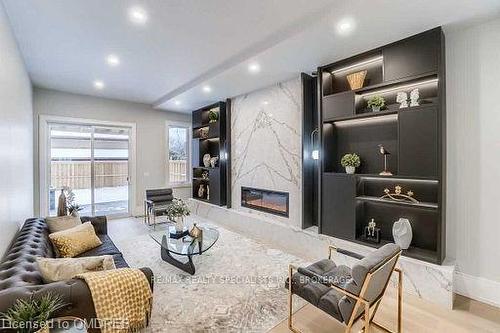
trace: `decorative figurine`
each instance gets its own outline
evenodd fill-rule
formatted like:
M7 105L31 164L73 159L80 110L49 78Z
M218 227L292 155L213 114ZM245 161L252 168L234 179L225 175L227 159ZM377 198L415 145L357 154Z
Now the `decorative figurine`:
M371 242L378 243L380 242L380 228L376 228L376 224L373 218L372 218L368 224L368 226L365 226L364 235L366 240Z
M419 90L416 88L410 92L410 107L419 106Z
M392 231L394 240L395 243L400 246L401 249L408 249L411 243L413 235L412 232L412 228L409 220L405 218L400 218L398 221L394 222Z
M206 169L204 172L203 170L201 177L202 175L202 179L208 180L209 178L209 173Z
M387 163L387 156L391 154L383 145L378 145L380 153L381 154L384 156L384 171L383 171L378 174L385 176L391 176L392 174L389 170L388 172Z
M207 195L207 200L210 200L210 189L208 183L206 187Z
M213 123L217 122L218 118L218 114L219 108L216 108L209 110L208 117L209 115L209 123Z
M199 198L203 198L205 193L205 188L203 184L201 184L198 189L198 196Z
M401 104L399 108L407 108L408 106L408 96L406 92L398 92L397 95L396 102Z
M196 223L193 223L193 226L189 232L189 235L193 238L197 239L198 238L202 238L202 236L203 230L198 227Z
M212 168L216 167L217 163L217 162L219 158L218 156L213 156L215 157L211 157L210 160L210 164Z
M389 189L385 187L384 191L385 195L381 196L380 199L390 199L394 201L419 203L419 201L414 198L414 192L410 190L405 194L402 194L402 188L400 185L396 185L394 189L394 193L391 193Z
M203 162L204 166L208 168L209 167L210 167L211 162L211 158L210 154L204 154L203 158Z
M207 127L205 127L200 129L200 137L201 139L205 139L208 138L209 134L209 128Z

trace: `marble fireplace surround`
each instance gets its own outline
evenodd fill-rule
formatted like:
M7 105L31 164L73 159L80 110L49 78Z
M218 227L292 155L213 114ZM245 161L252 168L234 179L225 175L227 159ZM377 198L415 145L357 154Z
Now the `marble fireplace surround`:
M326 258L328 245L331 244L364 255L374 250L373 248L331 237L319 234L313 229L304 230L278 221L274 218L260 214L255 211L246 212L217 206L191 199L189 204L194 215L211 221L223 227L241 234L271 247L276 248L311 262L321 259ZM444 262L441 266L406 257L402 257L399 264L404 273L403 289L405 293L416 295L425 300L451 309L453 305L453 280L455 269L454 263ZM337 254L335 258L337 263L351 266L357 261L349 256Z
M281 222L299 227L301 223L302 213L302 195L301 190L302 176L302 86L300 77L253 92L233 98L231 102L231 175L232 208L244 212L250 212L264 216L270 216ZM241 206L241 187L245 187L289 193L289 210L288 217L275 215Z

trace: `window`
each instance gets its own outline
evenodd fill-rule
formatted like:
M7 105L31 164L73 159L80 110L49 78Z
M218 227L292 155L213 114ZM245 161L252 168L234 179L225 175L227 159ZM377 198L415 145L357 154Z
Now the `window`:
M190 162L189 139L190 130L189 126L171 125L167 125L168 155L168 163L167 167L168 181L170 185L180 184L189 182L189 160Z

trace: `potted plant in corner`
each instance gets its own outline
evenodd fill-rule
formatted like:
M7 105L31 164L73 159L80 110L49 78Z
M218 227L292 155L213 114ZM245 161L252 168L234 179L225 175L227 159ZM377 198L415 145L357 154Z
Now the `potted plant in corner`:
M10 327L16 328L17 332L23 333L40 332L44 333L49 331L47 325L49 320L56 311L64 307L69 304L64 303L61 296L49 292L38 299L32 297L28 300L18 299L11 308L4 313L0 313L0 320L4 320Z
M354 174L355 172L355 168L359 167L360 165L360 158L357 154L353 153L348 153L343 156L341 160L341 164L345 169L347 174Z
M172 221L176 222L175 228L177 232L182 232L184 228L184 217L190 215L190 210L186 203L181 199L173 199L172 203L167 207L166 212L167 217Z
M381 110L385 105L385 99L382 97L377 95L370 98L367 103L369 108L371 108L373 112L377 112Z

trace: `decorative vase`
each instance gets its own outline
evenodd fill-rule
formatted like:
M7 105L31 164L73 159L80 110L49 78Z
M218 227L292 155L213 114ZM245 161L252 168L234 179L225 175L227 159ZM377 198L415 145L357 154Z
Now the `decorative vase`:
M372 106L372 112L378 112L382 109L381 108L380 106Z
M57 216L66 216L67 214L67 201L66 196L64 192L64 189L61 189L61 192L58 201L58 205Z
M175 223L175 228L176 232L182 232L184 229L184 216L180 216L175 219L176 225Z
M210 168L211 159L210 154L204 154L203 158L203 162L204 166L208 168L209 166Z
M398 221L394 222L392 231L394 240L396 244L400 246L401 249L408 249L411 243L412 239L412 228L409 220L405 218L400 218Z
M346 76L348 82L351 89L352 90L358 89L363 87L364 81L367 73L367 69L362 71L350 74Z
M354 174L355 172L355 167L351 166L346 166L345 169L347 174Z
M203 184L201 184L198 189L198 196L199 198L203 198L205 193L205 188Z

